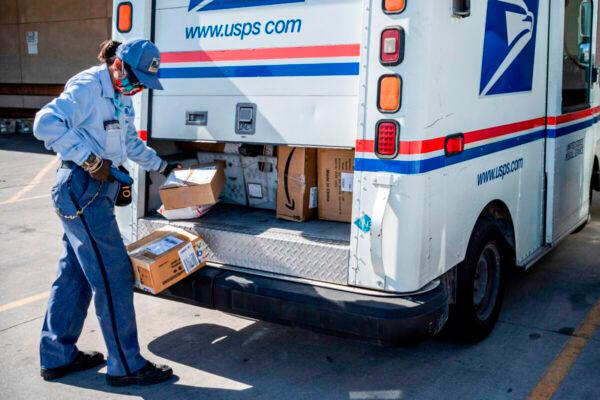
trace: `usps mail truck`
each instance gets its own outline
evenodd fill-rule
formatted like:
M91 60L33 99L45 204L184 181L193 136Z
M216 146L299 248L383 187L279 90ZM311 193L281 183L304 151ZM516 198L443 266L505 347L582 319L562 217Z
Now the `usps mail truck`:
M346 223L317 220L301 223L276 220L274 211L219 204L199 220L170 222L154 213L159 204L156 176L130 166L136 181L133 206L119 211L119 222L126 240L134 240L168 223L199 233L209 245L209 266L171 288L167 297L250 317L368 338L383 344L413 342L438 333L447 323L460 338L478 341L490 333L498 317L510 268L529 268L568 235L583 227L589 219L592 190L599 190L600 106L596 48L597 0L139 0L114 2L114 39L151 38L163 52L159 73L165 91L146 92L133 98L139 135L164 156L176 154L182 142L231 143L350 149L355 153L351 221Z

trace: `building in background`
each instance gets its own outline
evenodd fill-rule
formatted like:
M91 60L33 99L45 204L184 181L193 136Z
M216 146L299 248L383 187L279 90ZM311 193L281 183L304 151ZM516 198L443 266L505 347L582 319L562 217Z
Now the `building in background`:
M29 118L41 107L61 92L66 81L77 72L97 63L96 56L101 42L111 36L112 0L0 0L0 118Z

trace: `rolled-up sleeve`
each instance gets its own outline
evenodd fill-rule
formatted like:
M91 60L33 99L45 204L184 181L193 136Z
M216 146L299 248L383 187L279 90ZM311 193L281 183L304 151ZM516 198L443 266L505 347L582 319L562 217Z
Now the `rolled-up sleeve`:
M149 147L139 138L135 127L131 121L133 121L133 115L128 124L126 136L126 145L127 157L138 164L144 169L150 171L157 171L161 168L162 160L157 154L156 151Z
M80 165L89 157L91 151L82 139L81 132L78 132L79 126L94 109L94 86L88 82L70 84L61 95L45 106L36 114L33 131L36 138L43 141L46 148L55 152L64 160L72 161Z

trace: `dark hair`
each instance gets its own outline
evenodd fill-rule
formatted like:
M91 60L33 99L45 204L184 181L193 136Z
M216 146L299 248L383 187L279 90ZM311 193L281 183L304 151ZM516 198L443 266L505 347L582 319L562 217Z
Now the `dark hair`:
M100 44L100 51L97 57L100 62L103 63L112 64L116 56L116 52L117 48L121 45L121 42L110 40L106 40Z

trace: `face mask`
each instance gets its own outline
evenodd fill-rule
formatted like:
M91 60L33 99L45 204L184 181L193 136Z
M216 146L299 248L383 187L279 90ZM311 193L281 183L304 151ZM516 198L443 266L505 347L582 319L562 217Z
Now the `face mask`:
M144 90L144 86L135 76L124 63L121 64L123 65L122 72L122 78L115 81L115 84L117 91L126 96L132 96Z

